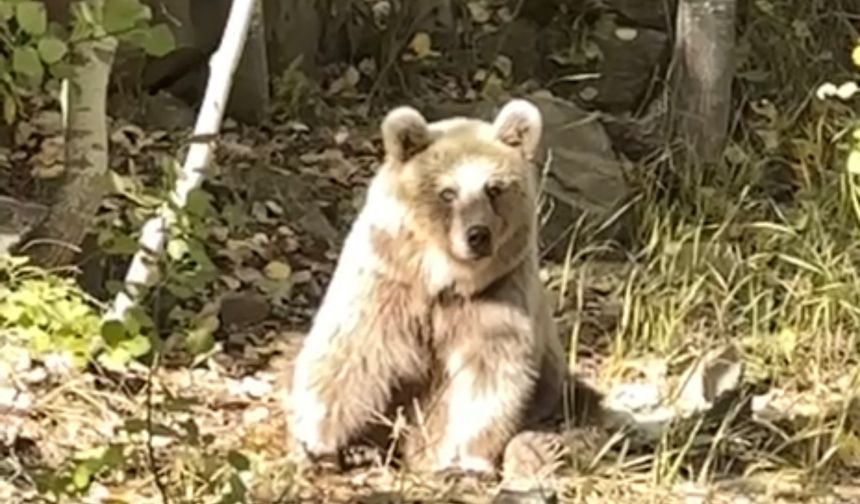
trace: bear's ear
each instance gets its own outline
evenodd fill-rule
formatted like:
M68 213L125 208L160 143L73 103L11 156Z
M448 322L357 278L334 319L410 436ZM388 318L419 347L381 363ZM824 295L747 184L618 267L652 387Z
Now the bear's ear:
M385 152L387 156L400 162L406 161L426 148L432 142L427 122L420 112L411 107L401 106L390 111L382 121L381 130Z
M496 138L507 145L521 149L527 158L532 158L540 142L542 131L542 117L538 108L530 102L522 99L512 99L500 110L493 123Z

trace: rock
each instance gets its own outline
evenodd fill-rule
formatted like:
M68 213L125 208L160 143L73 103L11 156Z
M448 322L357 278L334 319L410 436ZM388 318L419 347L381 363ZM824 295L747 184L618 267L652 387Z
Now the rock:
M676 0L605 0L604 7L619 14L628 22L632 25L637 26L651 28L663 31L668 31L673 27L677 4Z
M743 368L740 352L734 345L726 345L707 353L686 371L680 380L680 388L676 404L685 412L700 412L710 409L723 394L737 389L741 383Z
M0 196L0 254L9 252L12 247L19 243L21 237L34 228L46 218L49 208L40 204L20 201L10 197Z
M601 117L601 121L617 150L629 159L635 161L645 158L664 146L668 140L669 129L667 125L668 113L668 95L665 91L650 101L644 113L638 116L629 111L614 115L605 115Z
M196 117L194 110L183 101L168 93L160 91L153 95L144 97L143 102L142 120L143 124L157 129L172 130L183 129L193 127Z
M240 327L254 324L262 321L266 319L270 311L270 307L266 298L262 295L250 292L237 292L235 293L229 293L223 296L220 303L220 320L224 326Z
M540 91L527 97L540 109L544 119L544 137L542 143L542 153L537 163L551 161L543 186L545 191L554 201L555 207L541 230L541 238L548 256L557 257L564 253L567 243L563 238L585 211L593 221L601 222L613 214L631 193L624 175L624 165L615 152L611 142L595 114L588 114L572 103ZM628 231L624 226L609 228L607 236L625 243Z
M496 56L502 55L510 59L512 65L514 81L522 81L535 76L539 73L542 58L536 57L538 53L539 28L536 22L527 19L519 18L505 25L497 32L492 35L481 39L479 46L482 59L486 65L493 65Z
M732 407L725 398L733 399L741 387L742 363L739 350L734 345L725 345L704 354L682 374L673 393L667 377L655 376L645 382L619 383L612 387L606 395L603 405L609 425L630 428L641 440L651 443L658 441L671 426L701 417L721 421Z
M825 418L834 419L845 415L852 422L856 422L860 417L860 401L856 396L856 387L847 380L848 384L842 383L830 384L825 387L801 391L779 388L774 388L751 397L751 413L754 420L775 424L790 423L796 426L808 425L820 421Z
M28 413L34 401L32 395L28 392L20 390L12 386L0 385L0 414L4 415L9 414L24 414Z
M596 42L602 53L602 61L598 69L600 75L598 79L573 86L580 98L603 111L612 112L634 111L644 98L655 76L670 54L669 36L660 30L627 26L618 26L612 33L597 38Z
M270 393L272 389L272 385L267 381L251 376L246 376L239 380L235 380L231 379L227 381L227 387L228 393L234 396L246 396L255 399L259 399Z

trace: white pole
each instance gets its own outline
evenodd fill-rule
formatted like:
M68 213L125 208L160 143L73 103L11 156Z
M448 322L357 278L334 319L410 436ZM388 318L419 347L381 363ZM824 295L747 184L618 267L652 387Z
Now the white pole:
M164 249L167 231L176 218L174 208L184 209L189 193L200 186L204 178L204 170L211 159L215 136L219 133L234 74L243 51L257 0L233 0L219 47L210 58L208 83L194 129L194 137L200 139L193 142L190 146L175 187L170 196L172 205L162 205L158 215L145 223L139 242L139 249L133 258L126 275L123 291L119 292L106 318L124 320L138 301L141 288L153 286L159 277L158 260Z

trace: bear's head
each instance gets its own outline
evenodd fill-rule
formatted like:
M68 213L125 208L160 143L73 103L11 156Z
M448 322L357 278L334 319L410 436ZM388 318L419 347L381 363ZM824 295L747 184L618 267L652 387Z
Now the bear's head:
M532 161L539 144L542 130L542 118L538 109L528 101L516 98L504 105L492 122L458 117L430 123L413 107L400 107L388 112L381 126L386 159L384 164L392 194L408 210L410 231L421 240L435 247L461 268L478 269L499 260L506 263L514 257L502 257L511 254L520 255L529 245L535 224L537 172Z

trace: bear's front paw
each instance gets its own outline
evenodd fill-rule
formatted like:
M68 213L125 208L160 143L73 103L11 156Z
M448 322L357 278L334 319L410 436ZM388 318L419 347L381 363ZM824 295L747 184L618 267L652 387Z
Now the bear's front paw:
M382 465L383 461L383 453L376 446L360 445L356 445L348 447L341 452L341 466L346 470L376 465Z
M304 443L295 439L290 450L290 454L298 467L301 471L310 470L320 470L325 472L336 471L340 469L341 463L339 454L335 451L318 451L311 449Z
M457 480L467 478L487 482L498 479L498 475L492 463L485 459L478 457L463 457L455 462L448 464L435 472L445 480Z

